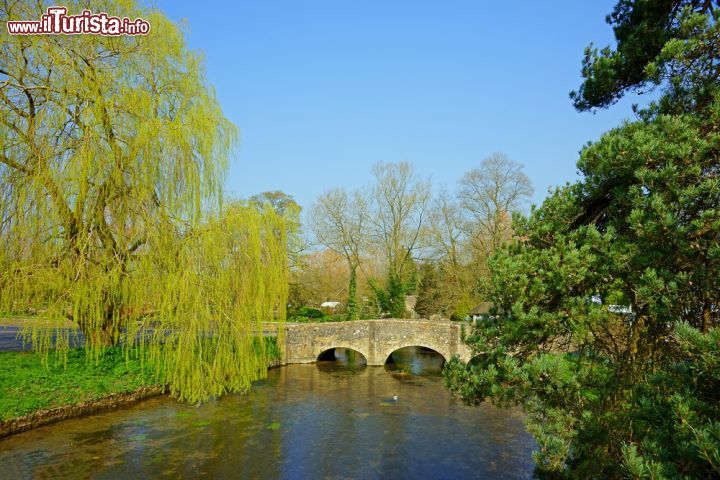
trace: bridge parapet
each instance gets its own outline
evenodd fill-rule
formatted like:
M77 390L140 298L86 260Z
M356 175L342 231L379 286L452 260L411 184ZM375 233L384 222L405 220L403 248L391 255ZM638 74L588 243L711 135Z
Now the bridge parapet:
M436 351L448 360L457 354L464 361L470 361L471 351L461 339L461 325L457 322L408 319L378 319L341 322L290 324L286 326L284 357L284 363L313 363L325 351L336 348L349 348L357 351L365 357L368 365L384 365L391 353L401 348L412 346L426 347Z

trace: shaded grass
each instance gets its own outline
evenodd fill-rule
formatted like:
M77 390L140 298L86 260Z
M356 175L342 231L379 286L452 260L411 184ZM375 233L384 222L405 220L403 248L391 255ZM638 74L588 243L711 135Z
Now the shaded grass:
M144 386L156 385L155 379L149 368L143 367L136 355L130 355L127 359L121 348L111 348L104 351L97 362L88 356L83 349L73 349L68 351L66 364L50 355L48 364L44 366L41 355L33 352L0 352L0 421L28 414L38 410L74 404L107 396L111 394L132 392Z
M280 349L277 343L277 337L272 336L270 337L263 337L266 345L266 354L269 360L276 360L280 359ZM257 350L261 344L261 339L255 336L254 341Z
M0 421L22 416L40 410L75 404L108 396L112 394L133 392L142 387L154 386L161 383L151 367L141 362L137 351L124 352L120 346L104 350L97 361L86 353L84 349L72 349L67 352L67 363L63 362L62 358L51 353L47 364L43 364L43 356L34 352L0 352ZM275 359L280 357L275 337L269 337L265 339L269 359ZM260 339L256 338L254 342L258 351Z

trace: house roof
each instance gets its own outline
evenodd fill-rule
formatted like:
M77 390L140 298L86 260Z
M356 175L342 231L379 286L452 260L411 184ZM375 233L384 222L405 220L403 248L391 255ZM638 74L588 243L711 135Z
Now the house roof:
M337 301L326 301L321 304L320 307L331 308L335 308L340 305L342 305L342 303Z
M490 302L482 302L475 307L470 311L470 315L477 315L489 313L490 308L492 307L492 303Z

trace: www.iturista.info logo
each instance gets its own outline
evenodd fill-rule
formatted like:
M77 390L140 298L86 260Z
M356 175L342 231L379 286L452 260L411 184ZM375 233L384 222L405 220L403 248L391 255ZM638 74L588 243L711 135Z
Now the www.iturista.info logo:
M39 21L7 21L8 34L17 35L60 34L67 35L88 34L112 36L127 35L147 35L150 30L150 24L141 18L131 20L127 17L123 18L111 16L104 12L94 14L89 10L85 10L79 15L67 15L67 8L60 6L48 7L46 12Z

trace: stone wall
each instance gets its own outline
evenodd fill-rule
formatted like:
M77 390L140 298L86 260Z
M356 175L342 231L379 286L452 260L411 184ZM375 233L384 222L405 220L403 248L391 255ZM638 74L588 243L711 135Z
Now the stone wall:
M136 403L147 398L158 396L165 393L165 389L161 386L144 387L132 392L112 394L101 398L53 408L48 410L40 410L27 415L0 422L0 438L58 422L68 419L101 412L126 406Z
M457 355L464 361L470 361L471 352L461 339L461 326L456 322L396 319L382 319L345 322L297 324L287 324L283 363L313 363L325 351L336 348L348 348L359 352L366 358L368 365L383 365L392 352L404 347L421 346L437 351L447 360Z

